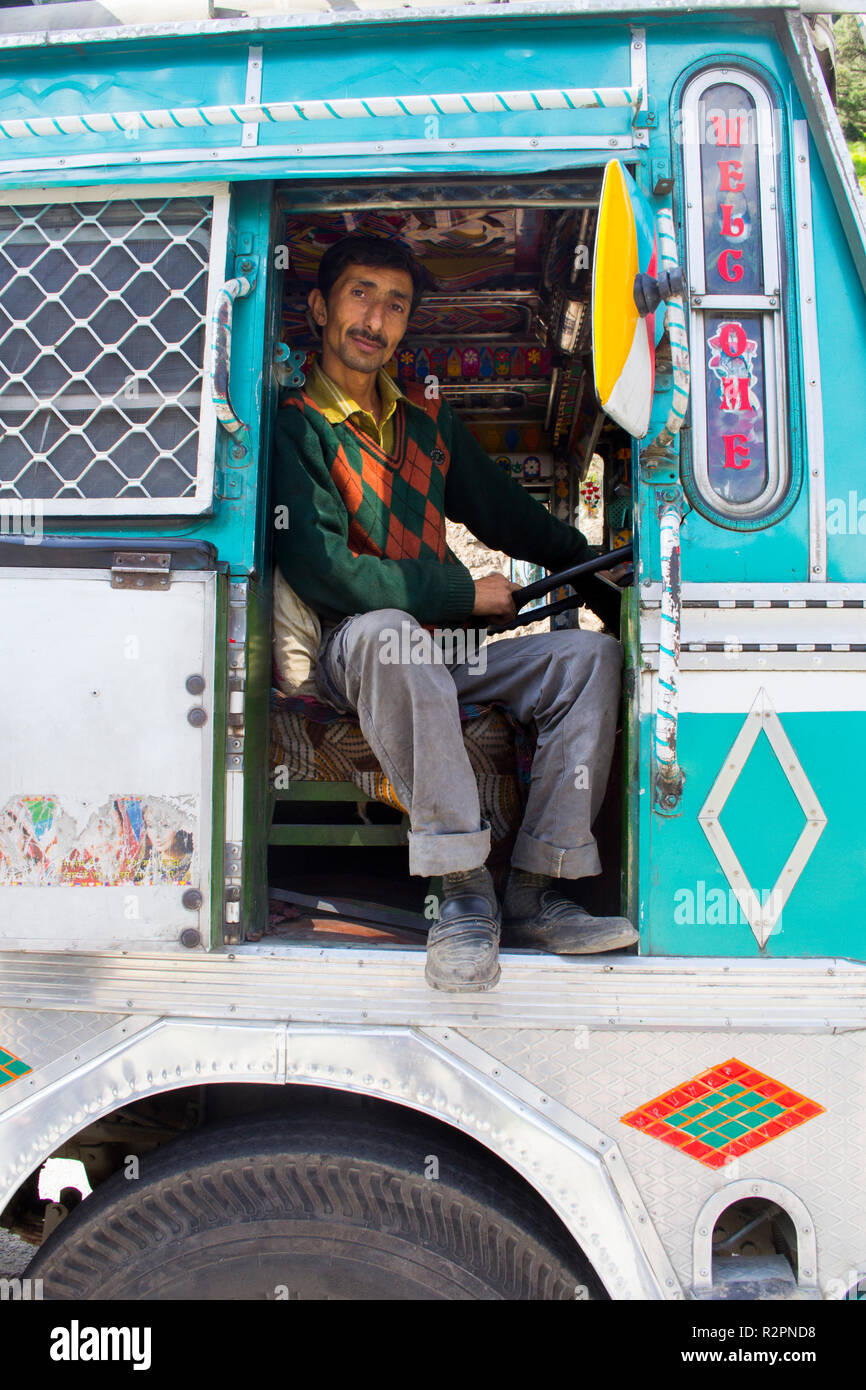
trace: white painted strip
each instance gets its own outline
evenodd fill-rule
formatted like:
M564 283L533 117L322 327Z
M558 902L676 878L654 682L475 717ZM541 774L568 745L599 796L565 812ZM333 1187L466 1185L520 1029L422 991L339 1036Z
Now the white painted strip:
M794 144L794 189L799 293L805 381L805 460L809 505L809 573L814 582L827 581L827 513L824 454L824 433L817 315L814 250L812 232L812 214L808 124L803 120L793 122Z
M681 645L710 642L775 644L858 643L866 643L866 611L862 608L731 608L713 607L701 608L683 607L681 626ZM641 647L664 640L660 607L643 610L641 621Z
M684 581L682 588L683 603L697 601L732 606L735 601L766 602L779 600L792 605L799 602L801 607L805 601L831 601L837 603L849 600L866 601L866 583L836 582L811 584L807 582L784 583L780 582L744 583ZM661 584L657 581L642 581L640 597L641 604L653 603L658 605L661 597Z
M776 712L811 712L820 713L849 711L861 713L866 724L866 671L779 671L775 670L745 671L714 670L711 679L701 670L694 671L681 667L679 674L679 704L680 716L690 713L746 713L752 706L760 687L765 688Z
M64 203L100 203L130 196L130 185L126 183L105 183L97 186L81 185L52 188L48 192L45 187L0 190L0 205L12 205L16 207ZM229 185L223 182L213 183L180 182L136 186L133 196L140 198L172 197L177 198L193 196L198 197L210 196L228 198Z
M242 145L247 146L255 146L258 141L258 126L265 117L257 105L261 98L263 50L261 45L250 45L248 52L245 100L247 108L254 106L259 112L258 119L244 123L242 133Z
M156 177L165 165L225 161L252 160L273 165L293 159L321 159L440 153L449 155L462 152L531 152L585 150L604 151L607 156L615 149L620 152L633 149L635 142L630 133L625 135L468 137L456 139L324 142L259 146L248 151L240 145L210 147L158 148L133 157L128 151L109 154L103 150L58 158L56 152L47 157L0 160L0 176L45 172L53 180L66 171L105 170L123 167L152 168Z

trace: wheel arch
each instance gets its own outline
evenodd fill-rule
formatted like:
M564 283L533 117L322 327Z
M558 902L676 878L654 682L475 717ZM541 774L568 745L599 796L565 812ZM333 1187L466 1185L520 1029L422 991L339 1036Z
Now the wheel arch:
M223 1117L242 1104L251 1115L311 1102L348 1108L361 1103L383 1107L377 1112L409 1133L422 1123L439 1128L441 1134L523 1186L531 1203L540 1202L567 1234L577 1254L590 1265L609 1297L662 1299L680 1294L672 1271L642 1208L629 1212L601 1154L591 1149L589 1127L579 1136L559 1128L554 1113L538 1115L521 1098L506 1092L498 1066L494 1078L480 1076L463 1058L444 1055L439 1040L408 1028L363 1030L282 1025L205 1025L158 1019L106 1055L18 1103L0 1123L0 1171L14 1175L1 1199L0 1222L11 1224L9 1214L47 1159L66 1154L103 1123L158 1099L180 1108L191 1095L207 1096L207 1115ZM163 1065L170 1052L182 1064ZM353 1067L335 1064L351 1056ZM57 1114L62 1096L65 1114Z

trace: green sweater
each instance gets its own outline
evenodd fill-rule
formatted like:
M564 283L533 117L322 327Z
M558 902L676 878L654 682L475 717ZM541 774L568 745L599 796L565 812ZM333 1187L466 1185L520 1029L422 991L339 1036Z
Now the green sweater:
M288 525L275 531L276 560L285 578L299 596L328 621L381 608L398 608L425 624L456 625L471 618L475 600L474 580L445 544L445 517L463 524L485 544L512 557L538 563L552 572L576 564L593 553L581 532L554 517L492 461L445 401L424 401L422 388L409 388L415 400L398 403L393 456L386 455L370 437L348 421L332 426L306 394L288 391L277 419L274 505L288 507Z

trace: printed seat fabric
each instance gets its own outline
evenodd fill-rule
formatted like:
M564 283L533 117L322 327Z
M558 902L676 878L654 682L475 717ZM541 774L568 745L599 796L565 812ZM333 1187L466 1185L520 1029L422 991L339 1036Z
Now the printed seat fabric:
M271 698L271 732L269 753L272 781L280 769L282 782L351 782L369 797L406 813L404 807L361 732L357 719L340 713L311 696L289 696L273 688ZM503 705L460 705L461 724L464 743L478 785L481 816L490 823L492 847L488 863L497 864L506 857L521 821L528 787L533 747L532 736Z

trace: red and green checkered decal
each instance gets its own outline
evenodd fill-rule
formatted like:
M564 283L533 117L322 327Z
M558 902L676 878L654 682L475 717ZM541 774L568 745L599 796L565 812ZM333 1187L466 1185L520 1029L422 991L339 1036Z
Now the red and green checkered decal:
M5 1085L30 1072L32 1068L19 1058L4 1048L0 1047L0 1087Z
M711 1168L719 1168L731 1160L759 1147L787 1131L824 1112L824 1107L733 1057L621 1117L623 1123L673 1146Z

